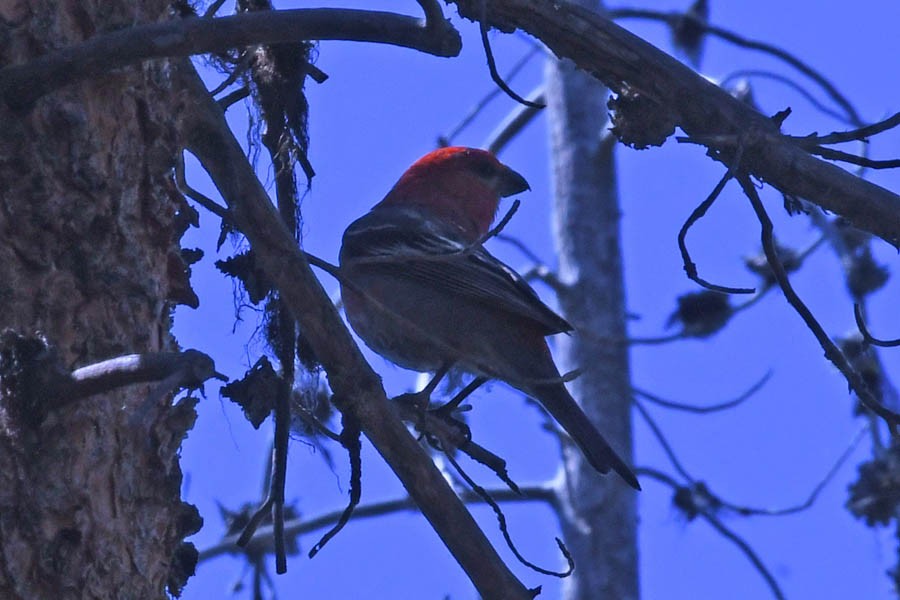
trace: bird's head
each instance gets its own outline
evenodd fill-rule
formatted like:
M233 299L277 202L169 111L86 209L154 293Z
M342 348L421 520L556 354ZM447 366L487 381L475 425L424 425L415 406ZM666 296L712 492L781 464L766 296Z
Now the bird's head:
M530 188L523 176L500 162L493 154L485 150L462 147L446 147L431 152L416 161L401 177L379 206L402 205L419 207L456 226L473 241L483 236L488 232L497 212L500 198L523 192Z

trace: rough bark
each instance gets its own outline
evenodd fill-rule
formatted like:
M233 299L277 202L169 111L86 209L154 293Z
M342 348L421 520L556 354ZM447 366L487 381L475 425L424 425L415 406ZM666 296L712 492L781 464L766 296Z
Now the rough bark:
M546 72L546 91L554 188L554 232L559 259L560 301L564 316L579 329L572 337L559 336L556 355L563 372L576 368L582 369L582 375L569 384L570 391L612 446L627 462L631 462L630 374L625 326L624 288L619 229L620 212L611 142L604 138L607 89L569 61L549 61ZM564 455L565 477L561 484L562 511L560 516L564 538L576 562L576 573L564 583L567 600L610 598L622 600L638 598L636 494L616 477L600 477L573 446L567 446Z
M39 332L54 346L64 367L77 367L122 354L174 349L169 332L171 303L191 295L177 244L179 199L170 176L177 141L170 123L174 104L164 62L128 68L69 87L39 101L29 113L14 113L0 106L0 307L3 326L27 337ZM190 508L180 502L181 474L177 459L177 448L195 416L189 403L173 411L155 410L144 423L129 423L130 408L147 396L148 386L143 385L93 397L48 413L42 422L30 421L14 408L25 402L40 405L43 398L22 398L5 385L0 400L0 598L162 598L185 532L197 523ZM165 17L166 1L3 0L0 4L0 65L18 64L102 32Z

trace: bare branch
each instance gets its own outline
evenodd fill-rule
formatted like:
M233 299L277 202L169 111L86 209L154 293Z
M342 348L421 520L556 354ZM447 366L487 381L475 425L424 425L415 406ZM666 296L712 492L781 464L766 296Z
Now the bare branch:
M459 35L446 20L439 29L432 22L426 28L420 19L386 12L342 9L293 9L289 10L253 12L212 19L195 18L131 27L96 36L82 43L50 53L26 64L10 66L0 70L0 99L13 109L24 109L49 92L68 84L100 75L114 69L150 59L182 57L256 44L294 43L304 40L341 40L376 42L406 47L441 56L456 56L462 47Z
M542 109L546 105L523 98L510 88L499 73L496 64L488 35L487 14L487 0L481 0L481 17L479 24L482 43L491 77L498 87L508 95L512 99L525 106L536 109Z
M874 169L887 169L900 168L900 159L884 160L876 160L821 146L813 146L809 148L809 152L827 159L844 162Z
M845 96L822 74L792 54L781 48L765 42L749 39L729 30L711 25L707 22L699 22L695 24L705 33L723 39L737 46L748 49L756 50L777 58L793 67L814 81L843 109L851 122L858 125L862 122L855 108ZM671 26L683 18L682 13L664 13L650 10L632 9L620 9L607 11L610 19L639 18L666 22Z
M187 183L185 175L185 169L183 153L179 153L177 157L174 171L176 185L181 193L212 213L224 220L230 221L230 216L227 209L193 188Z
M217 100L217 102L223 111L227 110L230 106L239 101L250 96L250 91L248 86L243 86Z
M900 346L900 339L888 340L881 340L871 335L865 323L862 312L862 306L858 303L854 303L854 314L857 326L865 341L872 345L882 347L896 347Z
M203 14L203 18L213 18L221 7L224 4L225 0L214 0Z
M792 89L803 97L815 108L822 113L835 119L842 122L852 124L847 115L827 106L820 101L809 91L790 77L777 73L769 71L754 69L742 69L730 73L717 83L722 87L728 87L728 84L737 79L761 78L775 81Z
M706 414L725 410L736 407L751 397L763 387L771 377L772 370L766 372L762 378L755 383L748 389L736 398L723 402L707 406L699 406L667 400L658 396L637 388L633 388L633 393L654 404L667 408L698 414Z
M227 377L216 372L214 364L210 357L196 350L187 350L183 352L168 352L126 355L79 368L59 378L53 377L49 379L47 393L58 397L61 405L91 396L104 393L128 385L165 380L174 377L172 392L179 387L197 387L210 378L227 380Z
M672 447L663 433L662 430L642 404L632 397L632 404L636 407L643 418L660 444L664 452L669 459L676 471L688 482L694 483L695 479L688 473L674 452Z
M676 125L696 140L704 136L736 136L749 133L751 142L746 145L742 167L786 194L806 199L846 218L855 226L879 236L895 246L900 244L900 196L810 155L794 142L786 140L775 123L700 76L688 67L596 13L569 2L552 3L541 0L492 0L489 24L506 31L519 28L539 38L558 56L572 59L577 66L591 73L613 90L622 91L625 87L655 102L672 114ZM464 17L479 20L480 0L453 0ZM725 158L732 156L734 146L709 144Z
M513 138L527 126L540 112L540 108L526 104L517 105L488 137L481 146L495 154L499 154ZM540 85L527 95L527 102L536 105L543 105L545 101L544 94L544 86Z
M842 143L853 141L866 140L872 136L896 127L900 124L900 111L889 117L876 123L848 131L844 132L836 132L823 136L816 135L801 137L790 137L802 143L810 143L818 145L822 145Z
M712 291L728 294L750 294L755 292L755 288L737 288L717 285L709 282L699 276L696 265L691 258L686 243L685 239L690 227L703 217L718 197L727 183L734 175L730 168L727 173L723 176L706 199L694 209L679 231L677 240L683 261L683 267L689 279Z
M822 478L814 487L806 499L802 502L796 505L784 508L774 509L765 509L745 507L722 501L722 506L735 511L744 516L784 516L804 511L811 507L815 502L820 494L831 481L856 448L869 428L869 424L865 423L854 435L850 442L834 462Z
M499 88L494 87L480 100L479 100L449 133L439 137L439 144L443 146L447 146L451 145L456 137L477 118L488 104L502 92ZM542 50L542 46L538 43L534 43L528 52L517 61L510 69L504 78L505 81L511 81L524 67L532 57Z
M362 469L361 456L360 431L357 424L352 416L344 415L342 432L340 436L342 445L348 450L351 468L350 498L348 504L336 522L309 551L309 558L313 558L328 542L342 530L353 514L361 499L361 477ZM277 530L275 530L276 552L277 556Z
M778 255L773 236L773 224L765 210L754 185L747 175L738 175L738 180L750 202L761 224L762 244L775 278L789 303L793 307L816 337L825 352L825 356L834 364L843 375L863 405L885 421L892 433L896 433L898 424L900 424L900 415L881 404L869 388L864 380L830 338L794 290Z
M497 518L500 530L508 547L519 562L536 572L546 575L562 578L568 577L574 571L575 565L571 555L565 545L560 538L554 538L567 563L567 569L563 571L555 571L543 568L525 559L514 543L508 529L505 515L500 508L496 500L482 487L475 482L461 467L452 454L452 449L444 448L444 455L464 482L487 504L491 507Z
M204 561L226 554L231 554L271 549L273 542L273 529L270 524L258 529L244 549L236 545L237 535L231 535L212 546L200 552L199 560ZM490 496L500 502L543 502L554 508L558 502L555 490L544 484L522 486L520 494L504 488L489 491ZM334 526L346 510L341 509L310 518L302 517L285 522L285 533L288 538L308 534ZM354 519L380 517L400 512L418 511L418 507L411 497L361 505L356 508L353 514ZM484 499L470 490L460 491L460 496L465 503L483 503Z

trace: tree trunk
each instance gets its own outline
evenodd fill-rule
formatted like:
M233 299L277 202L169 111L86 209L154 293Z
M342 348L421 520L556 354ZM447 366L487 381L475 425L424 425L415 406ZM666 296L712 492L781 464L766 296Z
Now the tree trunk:
M195 415L189 402L174 410L158 405L142 423L129 423L135 404L146 398L149 386L137 385L42 412L53 398L31 397L9 369L28 374L32 352L42 352L38 335L46 338L66 370L122 354L171 350L175 345L169 333L172 304L191 295L177 243L186 214L170 175L177 146L172 121L177 109L163 61L125 69L51 94L26 111L15 113L0 105L0 310L3 333L0 385L0 598L164 598L168 582L174 591L181 580L174 571L191 559L181 540L198 523L195 511L180 501L181 474L176 452ZM84 2L80 0L0 0L0 66L21 63L104 31L166 18L167 2L160 0Z
M556 356L563 372L580 367L582 375L569 384L570 391L612 446L627 462L631 463L630 376L625 324L624 290L619 227L620 216L611 141L605 139L607 90L589 75L576 70L572 62L550 60L546 73L549 127L555 191L555 238L559 257L560 301L564 315L578 330L572 337L557 336ZM565 507L560 516L564 537L576 563L576 571L564 584L568 600L608 599L625 600L638 598L636 494L615 475L599 476L574 446L567 446L564 455L565 476L560 493Z

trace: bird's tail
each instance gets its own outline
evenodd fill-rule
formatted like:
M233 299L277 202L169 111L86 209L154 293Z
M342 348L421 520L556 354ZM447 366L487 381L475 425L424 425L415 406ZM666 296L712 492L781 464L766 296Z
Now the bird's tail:
M532 393L535 397L572 438L592 466L602 473L607 473L611 469L619 475L633 488L637 490L641 488L635 475L622 459L613 450L578 405L561 382L546 384L539 384L534 386Z

